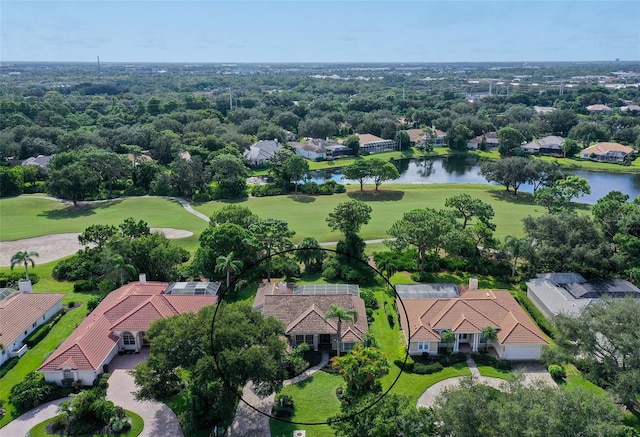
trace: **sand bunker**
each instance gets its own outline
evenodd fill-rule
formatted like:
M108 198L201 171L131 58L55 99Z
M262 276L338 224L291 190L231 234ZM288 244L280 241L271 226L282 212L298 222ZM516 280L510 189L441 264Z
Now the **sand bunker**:
M39 253L39 257L33 258L37 265L53 261L74 254L82 247L78 240L79 233L66 233L64 234L55 234L44 236L12 241L8 241L0 242L0 266L10 266L10 261L12 256L19 251L33 251ZM184 238L194 235L189 231L180 229L168 228L151 228L152 232L160 232L170 239L177 239Z

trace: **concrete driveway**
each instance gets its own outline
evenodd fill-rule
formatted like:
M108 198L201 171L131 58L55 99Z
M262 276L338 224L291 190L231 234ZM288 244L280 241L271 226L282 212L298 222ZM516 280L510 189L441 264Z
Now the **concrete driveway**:
M28 431L36 425L41 422L55 416L60 403L71 398L67 397L49 402L29 411L15 419L2 428L0 430L0 436L5 437L24 437Z
M550 386L557 387L557 385L546 369L540 363L530 362L521 362L517 363L513 363L513 372L522 374L524 378L524 386L530 386L539 381L541 381L545 384ZM417 407L432 407L440 394L447 389L452 387L456 387L465 377L454 377L439 382L426 389L417 402ZM480 383L486 385L499 389L507 382L503 379L481 376L474 361L468 357L467 363L474 379Z
M143 349L141 353L137 354L117 356L109 365L110 376L107 397L117 405L139 414L144 419L144 429L140 435L142 437L182 437L183 434L177 418L171 409L163 403L152 401L137 401L132 393L137 389L133 376L129 375L128 370L134 367L139 362L148 359L148 349Z

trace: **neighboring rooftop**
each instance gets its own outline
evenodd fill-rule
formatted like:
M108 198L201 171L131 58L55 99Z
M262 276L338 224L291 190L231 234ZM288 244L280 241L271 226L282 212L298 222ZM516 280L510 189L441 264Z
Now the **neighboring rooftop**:
M395 287L397 293L401 299L427 299L450 298L456 298L460 297L459 289L456 284L450 283L427 283L423 284L397 284Z
M45 168L48 167L49 163L51 160L55 155L40 155L36 157L31 157L24 160L21 165L23 166L34 165Z
M294 286L293 290L293 294L300 295L323 295L348 294L356 296L359 296L359 286L352 284L303 284L305 285Z
M177 282L171 284L163 294L180 295L216 295L220 287L220 282Z

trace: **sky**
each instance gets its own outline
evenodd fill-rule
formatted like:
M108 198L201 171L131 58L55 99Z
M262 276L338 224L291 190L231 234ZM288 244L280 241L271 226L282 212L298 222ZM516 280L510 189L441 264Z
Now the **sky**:
M221 1L211 0L189 1L60 1L0 0L0 61L95 62L98 55L102 62L147 62L230 63L253 62L458 62L587 61L640 61L640 1L507 0L497 1L374 1L272 1Z

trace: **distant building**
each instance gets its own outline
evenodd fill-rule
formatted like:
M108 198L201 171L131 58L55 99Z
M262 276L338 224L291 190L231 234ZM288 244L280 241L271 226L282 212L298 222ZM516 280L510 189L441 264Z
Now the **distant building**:
M488 133L475 137L468 141L467 145L467 149L471 150L475 150L480 149L483 143L485 144L485 150L496 150L499 145L499 140L497 136L496 132L486 132Z
M556 111L556 108L550 107L538 106L534 106L534 110L536 114L541 115L546 115Z
M590 105L585 108L591 113L609 114L613 114L613 109L603 104L593 104L595 105Z
M316 138L311 138L302 143L298 142L291 142L288 144L294 148L297 154L311 160L320 159L326 159L326 157L332 155L332 150L327 148L331 146L340 146L338 143Z
M395 141L391 140L386 140L371 134L356 134L359 140L360 146L360 151L371 153L375 153L396 150L398 147Z
M580 153L580 158L607 162L623 162L627 156L633 153L634 149L631 147L625 146L621 144L612 142L601 142L582 150Z
M622 112L633 113L640 113L640 105L632 104L628 104L628 105L620 107L620 111Z
M521 147L526 153L533 154L563 154L562 146L564 143L564 138L557 136L547 136L525 144Z
M249 149L244 152L243 156L245 160L249 165L254 166L264 165L270 158L274 156L275 152L283 146L275 139L273 140L260 140L249 147Z
M587 281L584 277L575 273L544 273L527 282L527 295L536 307L548 318L559 314L578 315L589 305L605 296L612 298L620 298L629 297L640 298L640 290L628 281L619 279L595 279Z
M40 167L44 168L48 168L48 166L51 160L56 155L39 155L36 157L31 157L24 160L21 165L24 166L34 165Z

